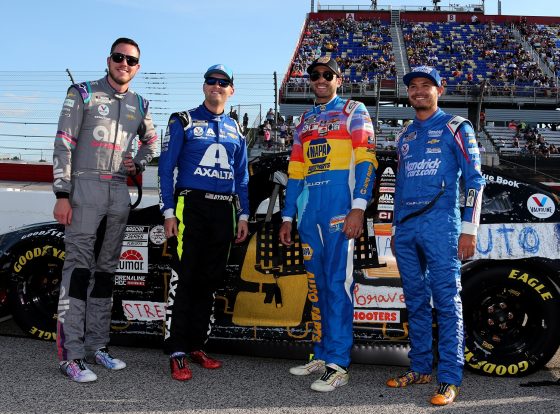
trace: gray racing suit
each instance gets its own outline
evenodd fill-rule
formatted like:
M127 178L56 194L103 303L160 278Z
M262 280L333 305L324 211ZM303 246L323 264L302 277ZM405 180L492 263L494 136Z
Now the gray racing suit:
M57 339L58 357L62 361L87 357L108 343L114 273L118 264L124 232L129 213L130 199L126 182L127 174L122 157L131 152L133 139L138 134L141 142L134 160L138 171L153 158L156 148L157 135L148 109L148 101L129 89L126 93L117 93L109 84L106 77L96 81L72 85L68 90L60 116L55 140L53 159L54 191L57 198L69 198L72 209L71 224L65 227L65 244L66 250L58 308ZM98 227L105 216L107 220L104 236L98 256L93 257Z

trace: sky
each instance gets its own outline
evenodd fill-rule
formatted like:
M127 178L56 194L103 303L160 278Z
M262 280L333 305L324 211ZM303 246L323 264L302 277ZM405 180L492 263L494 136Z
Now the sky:
M275 71L283 75L291 58L307 13L310 9L311 0L52 0L9 0L2 3L3 22L0 28L0 70L32 71L37 70L103 70L111 42L119 36L131 37L139 43L142 53L141 70L147 72L167 72L202 73L213 63L223 63L231 67L234 73L255 74L269 74ZM518 0L502 0L502 14L525 15L550 15L554 8L560 16L560 8L556 0L533 0L529 2ZM432 6L431 0L379 0L378 5L405 6ZM315 0L315 5L358 5L366 7L372 3L366 0L337 0L321 1ZM486 1L486 14L497 14L497 0ZM440 6L476 4L481 1L442 1Z

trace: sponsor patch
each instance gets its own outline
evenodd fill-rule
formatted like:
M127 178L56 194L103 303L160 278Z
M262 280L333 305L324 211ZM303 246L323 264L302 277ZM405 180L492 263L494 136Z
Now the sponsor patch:
M110 111L108 105L104 104L100 104L102 105L99 105L97 109L98 109L98 113L102 116L106 116L108 115Z
M408 142L415 140L417 138L417 134L415 130L414 132L413 132L409 134L404 137L404 141L405 143Z
M435 148L427 148L426 150L426 154L435 153L441 153L441 148L437 147Z
M148 247L144 246L140 247L132 247L123 245L116 272L120 273L135 274L143 274L148 273Z
M404 143L401 148L401 152L403 156L406 156L408 153L410 148L408 143Z
M466 201L465 203L466 207L473 207L475 202L476 190L474 189L469 189L467 195Z
M136 107L132 106L133 105L126 104L126 107L130 112L135 113L136 113Z
M329 232L332 233L336 232L341 231L344 224L344 221L346 216L344 215L339 215L341 216L336 216L331 218L329 224Z
M199 137L203 135L203 131L204 132L202 127L195 127L193 130L193 135Z
M431 137L440 137L442 135L443 131L444 130L429 130L428 132L428 136Z
M302 248L303 256L304 260L308 261L311 260L313 254L313 250L308 244L304 243L302 243Z
M206 136L211 137L216 137L215 133L213 129L209 127L209 128L206 129Z
M427 140L427 144L436 144L440 142L440 140L436 139L432 139L428 141Z
M432 176L437 174L441 162L442 161L438 158L432 160L428 159L423 159L417 162L405 162L405 168L407 177L424 176Z
M73 108L75 103L75 100L73 99L66 98L64 102L64 106L68 107Z

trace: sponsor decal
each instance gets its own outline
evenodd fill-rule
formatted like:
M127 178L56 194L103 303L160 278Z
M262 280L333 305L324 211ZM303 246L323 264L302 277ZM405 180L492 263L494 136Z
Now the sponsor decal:
M152 243L158 245L160 245L164 243L166 239L164 229L165 228L161 225L156 225L150 230L149 234L149 238Z
M102 105L99 105L97 109L98 109L98 113L102 116L104 116L104 117L108 115L110 111L108 105L104 104L100 104Z
M204 177L209 177L227 180L233 180L233 174L231 170L231 167L228 161L228 156L226 148L222 144L214 143L209 145L199 163L200 166L195 169L194 174Z
M318 299L318 292L314 274L310 272L307 272L308 288L308 292L307 296L309 301L311 304L311 318L313 325L312 342L320 342L322 337L322 330L321 315L319 306L317 306Z
M358 310L354 312L353 322L385 323L389 322L392 323L400 323L400 311L388 311L366 310Z
M123 246L117 267L116 272L123 273L142 273L140 274L148 273L148 247L135 247Z
M553 298L553 296L547 288L540 282L538 278L532 276L527 273L522 273L516 269L512 269L508 277L508 278L520 281L528 285L534 289L541 297L545 301Z
M237 133L237 129L234 127L230 125L226 124L224 124L224 128L234 133Z
M354 308L371 308L373 307L383 309L405 308L405 300L403 290L399 287L379 286L363 285L356 283L354 289Z
M331 218L329 224L329 232L332 233L339 231L342 231L342 228L344 224L345 216L346 215L340 215Z
M441 162L442 161L438 158L432 160L428 159L423 159L417 162L406 162L405 165L406 173L407 177L424 176L432 176L437 174Z
M394 204L394 200L392 195L390 194L384 193L386 194L381 194L379 198L378 204Z
M202 127L206 128L208 126L208 122L206 121L193 121L192 125L194 126L192 127Z
M313 250L308 244L304 243L302 243L302 249L304 260L308 260L307 261L311 260L313 254Z
M403 156L406 156L408 153L410 148L408 143L404 143L401 148L401 152Z
M63 105L64 106L68 107L73 108L75 103L75 100L67 98L66 98Z
M438 148L427 148L426 150L426 154L435 153L441 153L441 148L437 147Z
M216 137L216 135L214 131L211 127L208 127L206 130L206 136L209 137Z
M130 112L135 113L136 113L136 107L132 106L133 105L126 104L126 107Z
M429 130L428 132L428 136L431 137L441 137L443 130ZM439 142L439 140L434 140L436 141L435 143ZM428 143L434 143L429 141L428 141ZM433 139L432 141L434 141Z
M142 275L122 275L119 274L115 275L115 285L124 286L141 286L141 287L145 286L146 276Z
M126 320L152 321L165 320L166 304L160 302L142 301L126 300L122 300L122 306Z
M510 180L500 176L495 176L487 174L483 174L483 176L487 182L488 183L496 183L498 184L510 186L516 188L520 188L518 182L514 180Z
M466 200L466 207L473 207L475 202L476 190L474 189L469 189L468 192Z
M384 211L380 211L378 214L379 219L382 220L392 220L393 216L393 213L391 212Z
M555 205L552 199L547 196L539 193L531 195L527 201L527 207L530 213L535 217L543 219L551 217L555 211Z
M324 181L308 182L305 183L307 187L311 187L325 185L329 183L331 181L329 180L322 180Z
M167 305L165 313L166 313L165 324L165 328L164 339L169 338L172 321L173 316L172 311L176 294L177 283L179 278L177 273L171 268L171 277L169 283L169 288Z
M395 174L393 169L390 167L386 167L381 176L381 179L388 179L395 178Z
M306 154L311 163L315 165L324 163L326 161L327 157L331 150L330 146L325 138L322 138L311 141Z
M484 360L473 359L474 353L465 346L465 360L467 364L471 367L475 369L480 370L488 374L495 374L501 376L508 374L513 376L526 371L529 367L529 362L526 360L524 360L507 365L497 365Z
M109 97L105 96L96 95L95 98L96 102L102 104L107 104L111 103L111 99Z
M25 234L25 235L21 236L20 240L22 240L26 239L30 237L39 236L52 236L60 238L64 237L64 233L63 231L59 231L55 229L50 229L48 230L43 230Z
M130 114L127 114L126 117L128 120L132 121L136 119L134 115Z
M393 193L395 192L395 188L394 187L390 187L384 186L385 187L380 187L379 190L380 193Z
M385 211L393 211L394 209L394 205L390 204L392 205L379 204L377 207L378 210Z
M435 144L440 142L440 140L436 139L432 139L428 141L427 140L427 144Z
M560 226L556 223L516 223L508 224L502 223L500 224L482 224L478 230L476 250L473 260L482 259L518 259L530 257L541 257L553 259L560 257Z
M415 140L417 138L417 134L415 130L414 132L413 132L409 134L404 137L404 142L406 143Z
M199 137L203 135L203 131L204 132L202 127L195 127L194 126L193 131L194 136L195 136Z

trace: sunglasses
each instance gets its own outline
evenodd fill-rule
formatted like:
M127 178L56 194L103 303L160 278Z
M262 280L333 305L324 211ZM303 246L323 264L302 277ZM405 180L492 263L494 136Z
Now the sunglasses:
M332 72L328 71L322 72L313 71L310 75L310 80L312 81L316 81L320 79L322 77L327 81L332 81L333 79L336 75Z
M225 88L231 85L231 83L229 80L216 78L212 77L209 77L205 79L205 83L208 85L213 86L217 84L221 87L224 88Z
M127 55L120 53L115 52L110 55L112 61L116 63L120 63L124 61L126 58L127 65L132 67L137 65L139 62L139 58L133 56Z

